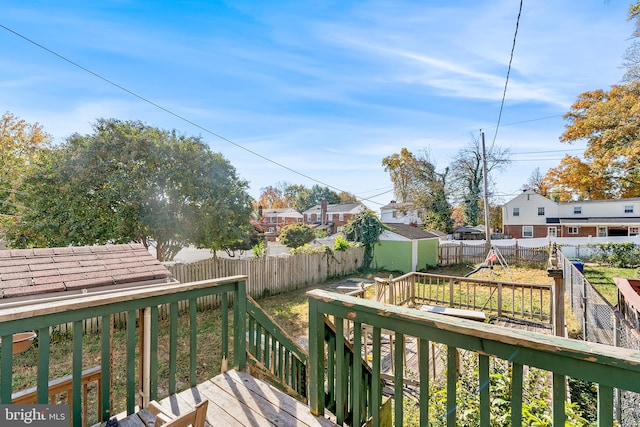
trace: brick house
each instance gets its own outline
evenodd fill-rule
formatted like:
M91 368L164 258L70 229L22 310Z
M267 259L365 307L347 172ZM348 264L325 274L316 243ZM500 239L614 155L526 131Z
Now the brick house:
M264 231L267 240L274 241L279 234L282 228L290 224L303 222L303 215L294 209L292 208L274 208L270 209L263 209L259 224L260 228Z
M367 209L362 203L349 203L347 204L327 204L326 208L321 205L317 205L307 210L302 213L304 223L326 229L328 235L340 232L344 225L357 214Z
M622 236L635 236L639 234L640 224L640 198L559 202L555 202L530 190L526 190L503 206L503 233L514 238L595 237Z

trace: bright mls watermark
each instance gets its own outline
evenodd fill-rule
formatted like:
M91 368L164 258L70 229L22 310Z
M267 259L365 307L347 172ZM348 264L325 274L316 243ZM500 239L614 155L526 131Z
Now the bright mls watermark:
M0 406L0 426L5 427L22 427L26 426L33 427L70 427L70 414L69 405L49 405L43 404L21 405L13 405L5 404Z

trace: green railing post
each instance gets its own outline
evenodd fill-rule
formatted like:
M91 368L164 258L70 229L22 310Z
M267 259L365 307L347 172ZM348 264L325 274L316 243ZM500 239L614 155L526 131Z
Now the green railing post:
M236 367L240 370L246 370L246 316L247 305L246 298L246 281L238 281L235 288L234 293L234 358Z
M447 427L456 427L457 399L456 400L458 373L458 352L457 348L451 346L447 346L447 395L446 406L447 410L446 415L446 423Z
M566 389L566 376L555 373L553 374L552 395L552 409L553 425L561 426L565 425L565 411Z
M13 360L12 345L5 345L7 344L1 346L0 353L1 360L0 385L0 402L3 404L11 404L12 386L12 374ZM13 338L12 334L6 334L1 337L3 343L12 343Z
M316 416L320 416L324 415L324 322L323 314L319 311L318 306L319 302L314 299L309 299L309 369L310 373L309 378L309 404L311 413ZM338 351L344 352L344 348L339 348Z
M480 403L480 427L490 427L490 379L489 358L487 355L479 354L478 360Z
M72 393L73 395L71 400L72 404L72 415L73 425L79 427L83 425L82 414L82 395L81 391L82 385L82 348L83 328L82 321L74 321L72 328L72 341L73 345L72 356Z
M197 354L197 302L196 298L189 299L189 315L190 337L190 386L194 388L197 384L197 379L196 372L197 362L196 358Z
M49 360L50 342L49 327L43 327L38 330L38 362L37 399L39 404L48 404L48 389L49 367Z
M126 354L127 352L126 373L126 402L127 414L129 415L135 412L136 398L137 397L135 388L136 380L135 360L136 348L136 310L129 310L127 313L127 325L126 329L127 345Z
M104 315L101 319L101 386L102 402L101 404L102 412L99 416L99 421L105 421L110 418L111 414L110 399L111 371L110 373L111 345L112 345L111 334L111 315Z

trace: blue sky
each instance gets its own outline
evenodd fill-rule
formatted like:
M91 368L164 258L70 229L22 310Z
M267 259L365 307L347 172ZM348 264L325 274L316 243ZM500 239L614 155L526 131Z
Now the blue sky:
M565 126L562 117L579 93L618 84L623 72L620 66L633 26L627 19L628 0L524 0L511 72L500 128L495 134L519 6L518 0L474 1L297 1L82 1L52 1L2 2L0 21L0 63L0 108L31 122L38 122L60 142L73 133L92 133L91 124L99 117L142 121L150 125L202 137L233 164L240 176L250 182L252 196L257 197L261 188L283 182L312 186L316 181L355 194L374 210L393 199L392 184L380 161L404 147L416 153L426 149L439 169L447 166L458 151L483 129L488 142L511 148L513 162L504 173L493 175L496 201L512 199L537 166L543 172L557 164L566 152L579 155L585 144L566 145L557 141ZM157 105L144 101L16 35L11 30Z

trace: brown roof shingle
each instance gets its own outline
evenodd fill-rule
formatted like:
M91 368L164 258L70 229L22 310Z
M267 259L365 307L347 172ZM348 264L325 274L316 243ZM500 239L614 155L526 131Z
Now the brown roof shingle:
M123 245L114 245L56 248L43 248L19 250L0 250L0 299L63 291L156 280L161 281L170 277L171 273L144 248L143 244L127 244Z

